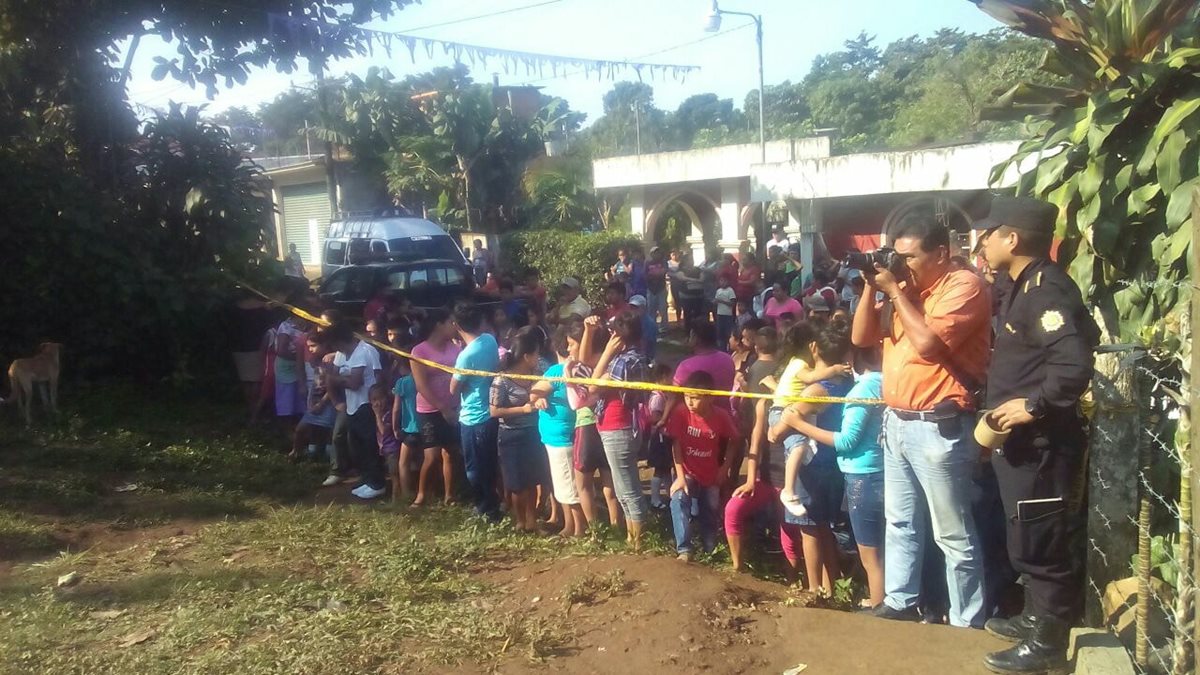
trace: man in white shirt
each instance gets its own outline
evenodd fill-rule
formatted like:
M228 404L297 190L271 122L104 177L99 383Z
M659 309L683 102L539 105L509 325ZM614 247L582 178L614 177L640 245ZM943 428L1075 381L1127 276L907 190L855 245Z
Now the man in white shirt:
M791 245L790 239L786 234L783 225L777 225L773 227L772 238L767 245L768 252L771 247L780 247L783 251L788 252Z
M376 348L356 337L349 323L337 322L319 334L328 347L337 351L333 364L337 369L336 373L328 373L330 385L340 387L344 390L347 415L347 435L352 458L360 473L363 483L352 491L355 496L364 499L373 499L386 494L386 471L378 449L375 417L369 402L369 390L381 379L382 371L379 353Z
M560 302L556 311L552 317L555 323L566 322L574 316L583 319L591 315L592 309L588 302L581 297L581 284L577 279L570 277L565 277L560 284Z

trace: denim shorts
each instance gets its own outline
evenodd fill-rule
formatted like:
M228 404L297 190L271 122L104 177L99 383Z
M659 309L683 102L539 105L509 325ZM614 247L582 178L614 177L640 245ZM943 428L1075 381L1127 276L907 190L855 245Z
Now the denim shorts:
M871 547L883 547L885 531L884 500L884 475L883 471L866 474L844 474L846 498L851 525L856 541L859 545Z

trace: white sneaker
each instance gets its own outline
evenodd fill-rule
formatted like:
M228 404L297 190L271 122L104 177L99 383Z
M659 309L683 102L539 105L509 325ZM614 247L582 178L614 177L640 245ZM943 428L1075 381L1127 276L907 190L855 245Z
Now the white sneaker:
M386 489L375 489L364 483L363 485L351 491L353 495L361 499L368 500L380 497L386 493Z
M336 485L341 481L341 477L334 475L330 475L322 482L321 487L330 487Z
M798 518L804 517L807 512L806 508L801 502L796 494L781 493L780 499L788 512L792 515Z

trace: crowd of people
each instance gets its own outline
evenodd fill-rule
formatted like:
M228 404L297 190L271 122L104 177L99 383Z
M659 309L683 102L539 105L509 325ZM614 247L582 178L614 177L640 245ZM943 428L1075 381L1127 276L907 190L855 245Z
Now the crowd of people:
M1078 448L1076 404L1091 373L1088 321L1077 296L1045 300L1039 286L1069 295L1048 255L1054 215L1022 202L1000 221L983 221L987 275L955 258L947 229L931 217L912 215L891 231L897 265L829 266L807 272L782 230L774 233L761 264L748 252L699 265L677 252L622 250L608 270L603 307L589 305L576 278L562 279L552 295L534 272L519 284L477 267L480 277L504 293L495 307L463 302L450 311L378 304L367 308L366 339L356 334L356 320L327 310L319 327L292 316L273 328L268 341L275 413L295 424L291 454L328 460L327 487L353 481L353 495L366 501L390 496L418 507L465 498L478 516L526 532L579 537L599 524L622 529L636 551L655 510L668 512L677 555L685 562L726 542L734 568L744 569L751 546L780 547L787 580L828 595L855 559L868 583L864 609L882 618L979 627L1007 611L1005 590L1021 575L1026 591L1025 611L1015 618L988 622L988 630L1021 643L989 658L989 665L1007 672L1058 659L1062 626L1078 612L1078 565L1065 553L1069 511L1063 505L1078 464L1065 450L1047 460L1047 446ZM1014 435L996 457L973 441L976 414L983 409L992 427ZM655 353L673 308L689 354L676 363ZM1041 353L1038 365L989 374L994 332L997 351ZM1027 519L1014 504L1036 499L1042 508ZM1032 302L1041 319L1015 316ZM563 383L562 378L590 379L592 384Z

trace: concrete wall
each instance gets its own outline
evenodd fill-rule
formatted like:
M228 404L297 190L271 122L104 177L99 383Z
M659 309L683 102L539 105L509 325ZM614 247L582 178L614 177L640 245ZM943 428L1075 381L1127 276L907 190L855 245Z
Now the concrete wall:
M704 149L617 157L593 161L593 180L595 189L601 189L742 177L750 176L751 165L761 163L761 147L757 144L745 144ZM790 162L806 158L827 157L831 154L830 138L825 137L768 142L766 150L768 163Z
M754 202L787 199L818 199L861 195L984 189L989 188L989 178L993 167L1015 154L1019 144L1015 142L997 142L926 150L861 154L809 159L753 166L751 177L751 198ZM1004 184L1012 184L1018 175L1014 170L1004 176Z

